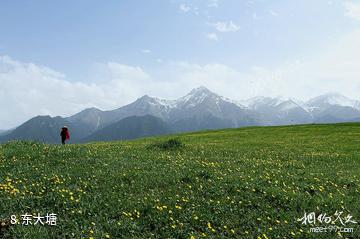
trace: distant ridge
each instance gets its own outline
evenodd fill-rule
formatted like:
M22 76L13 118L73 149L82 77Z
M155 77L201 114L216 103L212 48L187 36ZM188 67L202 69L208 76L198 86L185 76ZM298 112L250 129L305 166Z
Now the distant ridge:
M360 102L335 93L326 94L314 98L306 102L302 102L294 99L263 97L255 97L248 100L238 102L221 96L204 87L200 87L192 90L186 95L175 100L160 99L146 95L129 104L114 110L105 111L95 108L88 108L72 116L65 118L61 117L39 116L33 118L9 132L0 132L0 142L16 139L35 140L51 143L59 143L59 128L66 124L72 131L72 142L86 142L95 140L112 140L125 139L177 132L195 131L206 129L233 128L247 126L285 125L317 123L360 122ZM131 133L127 130L131 128Z
M151 136L168 134L172 132L170 128L164 121L159 118L149 115L143 116L131 116L123 119L117 122L97 131L84 139L82 141L86 142L91 141L108 141L115 140L132 139Z

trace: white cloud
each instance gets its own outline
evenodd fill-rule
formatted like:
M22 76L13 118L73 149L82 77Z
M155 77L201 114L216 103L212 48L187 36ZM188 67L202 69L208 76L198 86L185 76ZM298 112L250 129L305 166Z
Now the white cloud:
M360 2L346 1L344 3L345 11L346 9L345 16L352 18L356 20L360 20Z
M219 6L219 0L209 0L208 7L218 8Z
M141 52L145 54L150 54L152 51L149 49L143 49Z
M256 12L254 12L252 16L253 20L261 20L261 16L260 18Z
M304 100L322 94L330 92L338 92L352 98L359 99L360 85L360 69L358 65L360 61L360 30L352 32L345 36L341 37L318 52L297 61L272 68L266 68L256 67L247 76L250 80L254 82L254 94L259 95L270 95L274 96L279 95L298 98Z
M218 22L212 23L209 24L214 27L215 27L216 30L220 32L236 32L241 28L232 21L225 22L219 21Z
M337 91L351 97L359 99L360 85L360 70L359 66L360 58L360 30L355 30L342 37L328 45L325 50L322 51L310 58L305 60L300 68L293 73L299 78L307 79L306 80L310 90L311 88L312 95L333 91ZM305 88L302 93L305 93Z
M150 78L148 74L144 72L142 68L138 66L135 67L117 63L115 62L110 62L106 64L111 74L111 79L129 79L129 77L130 77L135 80L146 80Z
M88 107L97 107L101 109L115 109L131 102L145 94L173 99L182 96L195 87L203 85L223 95L236 98L251 96L240 92L249 92L251 85L245 75L226 65L216 63L201 65L184 62L164 62L164 67L156 80L146 73L140 66L130 66L113 62L102 64L99 76L100 80L96 82L88 83L68 81L64 75L45 67L16 61L8 57L0 57L0 108L0 128L4 129L16 126L36 115L67 116L74 114ZM167 77L172 74L171 80Z
M192 8L188 5L184 4L180 4L179 7L179 9L183 12L189 12L191 9Z
M352 98L359 99L360 85L360 29L340 38L312 55L302 59L275 67L267 67L255 66L247 71L242 72L228 65L217 63L199 65L188 62L162 62L161 69L156 73L156 77L150 75L138 66L131 66L113 62L102 64L102 69L97 77L102 80L90 83L68 81L65 75L43 66L20 62L7 57L0 57L0 121L0 128L8 128L13 127L38 114L45 114L66 116L76 113L85 108L94 106L103 109L115 109L128 103L145 94L172 99L182 96L195 87L203 85L223 96L239 100L244 99L258 95L294 97L303 100L325 93L335 91Z
M193 6L193 12L195 15L199 15L200 14L199 9L196 5L194 8Z
M184 12L185 13L192 13L196 15L199 15L200 13L199 8L197 6L193 6L185 4L180 4L179 7L180 11Z
M217 34L215 33L208 33L205 35L207 39L214 41L218 41L219 40Z
M241 77L245 75L235 69L229 66L222 64L217 63L205 64L206 65L193 64L186 62L177 62L173 64L177 67L176 81L173 82L177 87L178 91L181 95L186 93L195 87L201 86L205 86L214 91L220 94L227 96L235 96L239 97L240 88L249 86L247 80Z
M279 16L279 13L273 10L269 10L269 14L275 17Z
M68 81L64 75L49 68L29 63L23 63L12 59L6 56L0 56L0 106L2 110L0 112L0 128L8 128L16 126L34 116L39 115L50 115L54 116L59 115L66 116L76 113L85 108L94 106L104 109L114 109L135 99L144 92L147 84L151 84L151 78L139 67L134 67L113 63L105 64L107 75L102 75L105 79L101 82L93 83L74 82Z
M186 63L177 63L177 67L182 70L176 73L176 79L178 92L185 92L184 87L188 89L200 85L204 85L224 96L239 100L258 95L273 96L281 96L298 98L301 100L306 100L313 97L330 92L338 92L352 98L360 100L360 69L359 65L360 59L360 30L356 30L331 42L316 53L295 61L286 63L275 67L263 67L255 66L251 69L245 72L239 71L233 67L218 63L201 65Z

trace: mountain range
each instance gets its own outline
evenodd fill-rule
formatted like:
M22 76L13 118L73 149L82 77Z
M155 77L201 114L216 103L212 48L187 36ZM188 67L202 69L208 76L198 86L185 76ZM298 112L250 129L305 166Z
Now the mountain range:
M49 143L59 143L59 129L66 124L70 129L72 142L82 142L130 139L149 136L208 129L230 128L251 126L285 125L319 123L360 122L360 102L335 93L322 95L306 102L302 102L295 99L263 97L257 97L242 101L234 101L218 95L204 87L200 87L193 90L186 95L176 100L169 100L152 97L146 95L129 104L114 110L105 111L95 108L89 108L69 117L36 116L14 129L0 132L0 142L18 139L29 140L36 140Z

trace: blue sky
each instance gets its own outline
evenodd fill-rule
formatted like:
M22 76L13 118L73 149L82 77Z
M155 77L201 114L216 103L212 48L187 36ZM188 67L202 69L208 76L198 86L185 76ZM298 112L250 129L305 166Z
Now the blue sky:
M0 2L0 82L3 86L2 107L8 108L9 116L0 122L0 128L12 127L36 114L69 115L89 106L95 106L104 109L112 109L128 103L144 94L170 98L175 98L187 93L192 88L203 84L219 94L236 99L243 99L259 95L294 97L304 100L331 91L335 91L359 100L360 74L358 69L360 40L360 1L298 0L293 1L279 0L275 1L265 0L149 0L97 1L93 0L37 1L4 0ZM65 92L57 100L52 93L57 91Z
M130 1L63 1L59 2L39 1L18 1L2 1L0 11L0 28L2 29L0 51L18 60L44 65L64 73L74 80L86 80L86 75L94 63L113 61L131 65L139 65L150 70L157 66L156 60L186 61L204 64L211 62L220 62L244 70L254 65L280 64L284 61L295 59L311 53L323 45L325 41L330 41L339 35L351 30L354 24L351 19L345 18L342 1L313 1L309 0L293 1L250 1L228 0L217 1L218 7L213 7L210 0L174 1L159 0L155 1L134 0ZM227 23L231 21L240 29L234 32L218 32L212 24L219 22ZM218 42L210 41L205 34L217 34ZM144 54L141 50L151 50L151 54ZM188 12L182 11L179 6L185 6Z

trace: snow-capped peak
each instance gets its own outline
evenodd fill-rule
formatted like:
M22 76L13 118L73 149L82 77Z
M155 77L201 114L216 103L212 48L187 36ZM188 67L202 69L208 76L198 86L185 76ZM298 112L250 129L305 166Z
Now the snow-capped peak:
M203 86L200 86L200 87L192 89L188 95L206 94L216 94L210 91L210 90Z
M247 100L241 101L242 104L250 108L255 109L261 106L266 106L275 107L285 101L287 100L285 99L280 97L276 97L274 98L270 97L258 96L259 97L254 97Z
M267 108L275 108L278 110L283 111L287 111L296 108L301 108L306 111L308 111L307 110L300 101L297 100L292 98L280 97L271 97L257 96L259 97L254 97L247 100L241 101L239 103L245 106L250 109L255 110L257 110Z
M180 105L185 105L194 106L202 103L207 97L215 98L219 98L221 97L212 92L205 87L201 86L203 87L199 87L192 90L186 95L182 97L181 97L177 100L177 104Z
M147 95L145 95L143 96L136 101L141 102L152 105L156 105L161 106L167 108L171 108L175 107L176 101L174 100L170 100L156 97L152 97Z
M310 100L306 103L307 106L314 107L322 107L328 105L334 105L352 107L358 109L360 109L360 105L359 101L353 100L346 97L340 94L336 93L329 93L314 98Z

